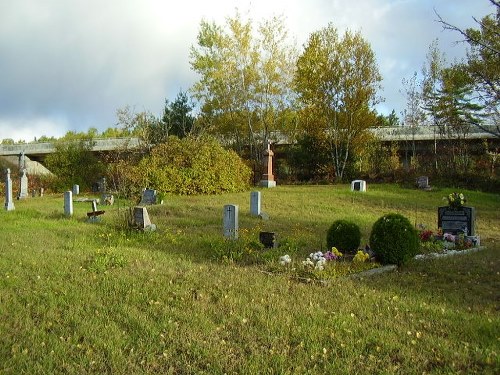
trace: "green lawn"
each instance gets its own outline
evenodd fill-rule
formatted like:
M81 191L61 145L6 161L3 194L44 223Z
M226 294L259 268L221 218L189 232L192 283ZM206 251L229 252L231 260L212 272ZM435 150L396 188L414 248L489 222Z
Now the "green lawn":
M360 224L363 244L368 241L371 225L384 213L397 212L407 216L411 222L436 229L437 207L446 203L441 199L453 190L444 189L427 192L401 188L391 185L369 185L367 193L351 193L347 185L330 186L280 186L262 191L262 209L271 216L268 222L249 216L249 192L216 196L166 197L165 204L148 208L151 219L159 227L155 233L136 233L123 230L125 206L123 202L107 208L102 223L91 224L84 222L91 203L75 203L75 215L72 219L63 218L63 195L15 201L16 211L0 211L0 374L81 374L88 373L133 374L137 373L186 374L345 374L500 373L500 333L499 303L500 297L500 196L465 190L469 205L476 207L478 232L487 250L471 254L425 261L414 261L394 272L363 279L338 278L326 286L298 282L283 274L271 275L261 272L262 265L244 265L218 261L214 258L213 249L226 245L222 239L222 208L224 204L238 204L240 208L240 230L243 244L255 241L260 230L276 231L280 241L292 246L297 257L315 250L326 250L326 230L335 219L348 219Z

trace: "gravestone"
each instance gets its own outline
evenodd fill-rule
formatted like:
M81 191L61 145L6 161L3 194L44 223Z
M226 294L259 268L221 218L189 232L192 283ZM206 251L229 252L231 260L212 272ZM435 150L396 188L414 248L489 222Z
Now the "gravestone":
M142 196L140 204L143 205L153 205L157 203L157 191L152 189L144 189L142 195Z
M260 186L269 188L276 187L276 182L274 179L273 170L272 172L273 166L273 158L274 154L270 147L270 142L267 143L267 148L264 152L264 156L263 160L264 166L264 173L261 181L260 182Z
M451 208L447 206L442 207L438 207L438 228L442 229L443 233L458 234L463 234L467 236L475 236L475 208L471 207Z
M259 241L263 244L265 248L274 248L278 247L277 239L276 237L276 233L274 232L260 232L259 235Z
M250 212L252 216L259 216L261 213L261 192L259 191L252 191L250 195Z
M104 214L106 212L102 210L97 210L97 199L93 199L92 201L91 199L91 206L92 210L91 212L87 212L87 218L88 216L87 222L93 223L97 223L101 221L101 220L100 216Z
M416 183L418 188L421 189L426 190L430 190L429 181L429 180L428 176L420 176L419 178L418 176Z
M355 180L351 182L351 191L355 191L366 192L366 181L362 180Z
M101 199L102 204L107 205L113 205L114 203L114 195L110 194L102 194Z
M72 191L73 195L79 195L80 193L80 188L78 184L74 184L76 185L73 185Z
M106 193L106 188L107 190L106 183L106 178L104 177L98 181L98 187L99 193L103 194Z
M29 194L28 191L28 178L26 173L26 169L24 169L21 171L20 182L20 189L18 197L18 199L22 199L27 198Z
M10 169L6 169L5 187L5 191L6 197L5 204L4 206L5 210L10 211L15 210L14 202L13 202L12 181L10 175Z
M134 206L133 217L133 222L135 227L141 230L146 231L152 231L156 230L156 225L151 223L148 212L146 207L140 206L136 206L135 208Z
M224 237L231 239L238 239L238 231L239 227L238 218L238 213L239 209L238 205L225 205L223 211L224 209L223 216L223 229Z
M69 217L73 215L73 208L72 191L66 191L64 194L64 212L65 216Z
M32 189L32 196L33 198L36 197L37 193L36 189Z
M40 197L43 197L44 195L44 188L40 188Z

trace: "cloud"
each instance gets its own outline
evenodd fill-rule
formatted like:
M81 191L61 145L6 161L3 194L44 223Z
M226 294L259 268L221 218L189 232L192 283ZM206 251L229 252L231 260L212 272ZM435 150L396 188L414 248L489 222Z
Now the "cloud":
M185 91L195 82L196 76L189 68L189 49L195 42L201 19L213 20L220 25L237 8L257 22L275 15L284 15L291 35L295 37L300 48L311 33L332 22L341 32L346 29L359 30L374 48L384 80L384 94L387 100L380 110L402 109L403 99L399 93L401 79L421 69L429 45L436 36L442 38L441 48L454 57L465 54L463 46L454 46L452 42L460 37L449 32L443 33L435 20L434 7L446 18L459 25L472 25L471 15L481 17L489 11L488 1L464 0L458 3L444 0L360 0L356 1L326 0L301 1L297 0L239 0L170 2L158 0L101 1L85 0L0 0L0 138L31 139L40 135L59 136L69 130L84 131L93 126L101 130L115 124L116 109L129 105L139 110L149 110L159 115L167 97L171 101L181 89Z

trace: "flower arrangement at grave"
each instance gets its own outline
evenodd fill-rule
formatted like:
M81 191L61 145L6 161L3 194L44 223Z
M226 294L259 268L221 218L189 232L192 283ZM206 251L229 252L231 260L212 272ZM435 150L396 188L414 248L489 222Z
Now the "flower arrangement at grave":
M420 257L424 255L433 254L437 255L441 254L445 254L451 251L464 250L469 249L475 246L472 240L463 234L459 234L455 235L450 233L443 232L440 227L436 233L431 230L425 229L419 230L420 248L420 254L416 257Z
M448 206L453 209L460 209L465 204L466 200L466 199L463 193L459 193L455 192L454 193L450 193L446 198L448 202Z
M304 281L322 280L345 276L349 274L365 271L380 266L375 262L370 262L370 255L363 250L359 250L351 261L346 260L342 252L335 247L330 248L332 249L325 252L319 251L311 252L305 259L293 261L295 260L288 254L280 256L278 262L281 268L273 270L282 273L288 273L292 276Z

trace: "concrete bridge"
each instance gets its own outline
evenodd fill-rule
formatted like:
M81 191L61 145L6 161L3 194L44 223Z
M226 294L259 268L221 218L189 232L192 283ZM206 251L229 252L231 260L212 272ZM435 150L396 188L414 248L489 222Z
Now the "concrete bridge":
M422 126L418 127L400 126L392 127L370 128L370 131L382 141L386 142L397 141L431 141L449 139L448 134L441 135L438 128L433 126ZM11 156L24 154L34 160L42 160L45 155L55 152L55 147L53 143L27 143L25 144L0 145L0 156ZM92 151L99 152L110 151L118 149L131 148L139 146L140 142L139 138L97 138L93 140L95 144ZM466 139L475 140L492 139L499 140L498 136L492 134L476 127L472 127ZM485 128L498 135L498 130L496 126L486 126ZM278 143L286 143L285 139Z
M33 143L5 145L0 145L0 156L9 156L16 155L18 156L23 153L33 159L42 159L45 155L56 152L55 144L50 142L44 143L38 143ZM108 151L126 148L133 148L139 146L139 138L107 138L97 139L92 139L95 144L92 151L99 152Z

